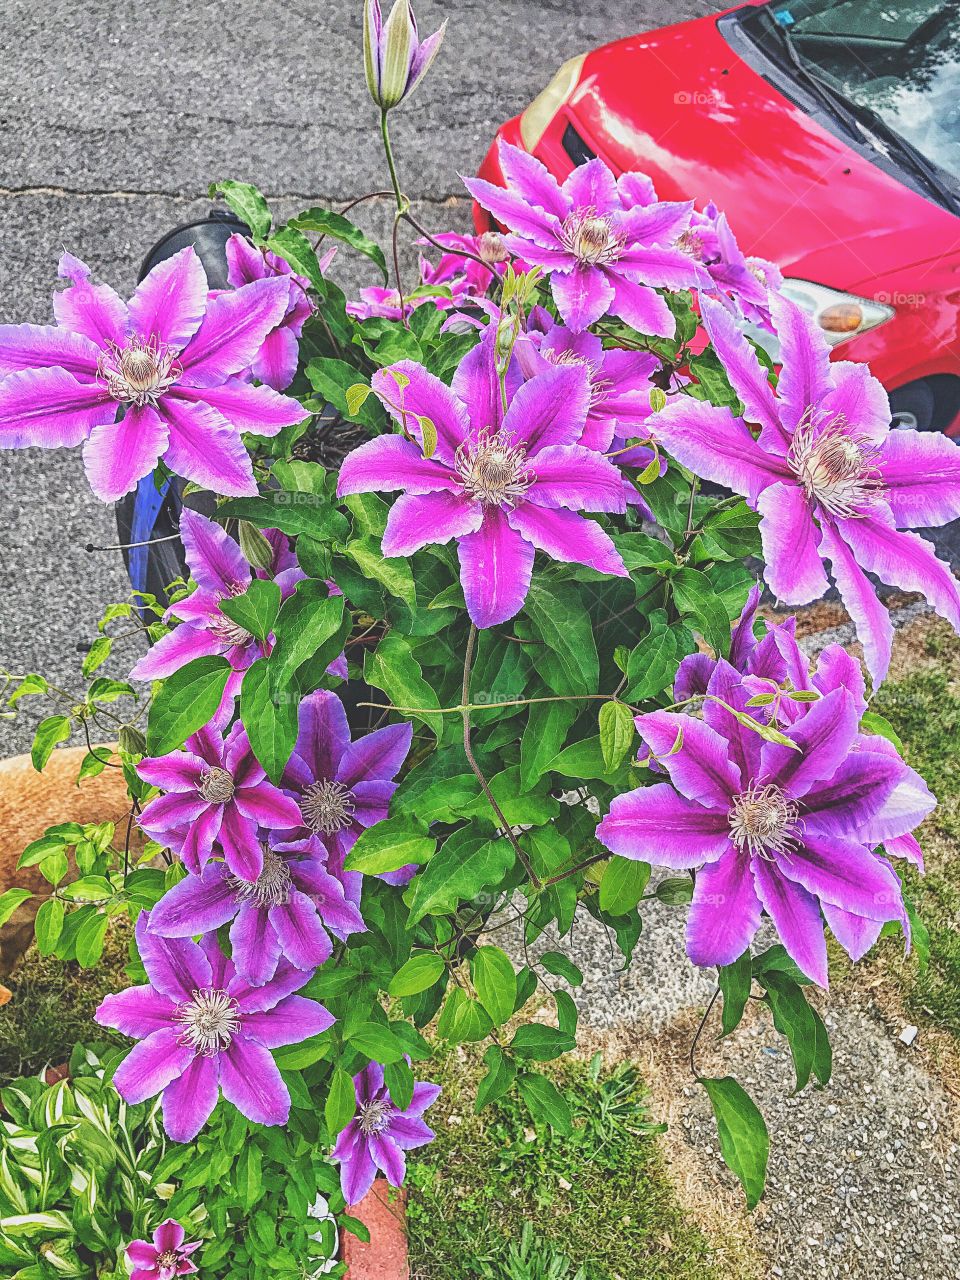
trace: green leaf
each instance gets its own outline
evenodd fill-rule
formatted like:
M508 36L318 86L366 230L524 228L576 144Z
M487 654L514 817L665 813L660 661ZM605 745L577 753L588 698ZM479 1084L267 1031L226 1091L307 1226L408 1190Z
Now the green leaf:
M64 904L57 898L52 897L45 900L40 906L34 925L36 945L42 955L49 955L53 953L61 936L64 920Z
M147 730L147 749L150 756L162 756L179 748L191 734L209 722L220 705L231 670L228 660L223 656L209 655L192 660L167 677L160 686L151 706Z
M599 901L601 910L615 916L625 915L635 909L643 894L651 875L651 867L647 863L614 855L606 865L600 882Z
M329 1135L333 1140L348 1125L355 1115L357 1108L356 1091L353 1079L342 1067L335 1066L331 1074L326 1101L324 1107L324 1116Z
M316 254L310 242L301 230L291 224L287 224L267 240L267 247L289 264L296 273L306 278L318 293L322 295L325 291L325 283Z
M263 1154L260 1148L253 1141L248 1141L242 1147L235 1162L233 1179L242 1208L248 1211L258 1203L262 1196L263 1186L262 1168Z
M439 740L443 731L443 716L434 712L441 706L436 693L423 677L422 670L406 639L395 631L391 631L366 658L364 674L367 683L383 691L394 705L418 710L402 712L404 716L415 715L426 723Z
M718 656L725 654L730 644L730 623L724 604L706 575L697 569L684 567L669 579L674 600L681 613L695 630L699 631Z
M548 763L548 770L579 781L594 780L614 781L616 776L609 772L603 757L599 735L573 743Z
M305 372L314 389L349 421L380 430L385 420L384 410L375 396L369 397L353 411L347 403L347 390L356 385L358 371L355 365L330 357L317 357L308 362Z
M368 875L378 875L396 870L409 864L421 864L429 860L436 846L436 840L426 834L426 825L412 817L404 816L384 820L363 831L346 858L344 869L358 871Z
M796 1092L805 1087L812 1071L817 1034L817 1026L814 1012L808 1003L801 987L786 974L773 970L766 973L761 980L766 989L775 1027L788 1040L796 1074Z
M297 669L337 635L344 620L344 600L342 596L331 596L325 582L307 578L298 583L294 593L281 606L275 625L276 642L268 663L271 691L275 695L285 690L291 681ZM337 655L331 652L330 661Z
M744 501L734 506L711 511L703 521L703 529L692 546L692 554L695 560L742 560L746 557L760 555L760 542L758 533L759 515L749 509Z
M304 231L319 232L346 244L371 259L382 272L384 283L388 281L388 271L384 254L380 246L370 239L353 223L341 214L319 207L313 207L290 220L287 225Z
M254 578L245 592L239 596L223 598L219 603L220 611L262 642L266 642L276 620L280 606L281 595L280 588L275 581Z
M437 1034L442 1038L455 1044L474 1043L484 1038L489 1034L492 1025L490 1017L479 1002L468 997L462 988L454 986L450 988L437 1024Z
M351 559L365 577L379 583L392 595L406 602L413 609L417 608L416 587L408 558L383 557L379 539L370 536L350 541L344 548L344 554Z
M676 671L678 646L675 632L667 625L664 614L650 616L650 630L633 649L629 655L626 672L628 684L623 696L626 701L634 703L641 702L659 693L672 683Z
M518 1028L509 1046L511 1050L517 1057L539 1061L550 1061L576 1047L575 1037L551 1026L532 1023Z
M628 706L618 701L610 701L602 704L599 714L599 735L602 754L608 772L613 772L622 764L628 753L633 740L634 732L633 714Z
M7 890L0 896L0 926L6 923L18 908L34 895L27 889L14 887Z
M411 1103L415 1086L415 1080L412 1069L404 1059L387 1065L384 1072L385 1083L392 1101L403 1112Z
M246 731L254 754L274 784L278 784L295 745L298 731L298 700L285 691L275 694L271 689L268 659L260 658L251 665L243 676L240 699L240 717Z
M718 967L718 978L723 1000L722 1021L722 1032L724 1036L730 1034L740 1022L750 995L752 979L752 958L748 948L735 962Z
M389 995L396 998L414 995L426 990L433 986L444 972L445 966L443 959L434 953L421 952L408 959L391 979L387 989Z
M520 785L522 790L530 790L547 770L550 762L561 752L568 732L578 714L576 706L568 701L533 703L521 739Z
M90 913L78 931L76 941L76 959L82 968L93 968L102 955L109 918L104 914L90 909Z
M36 728L31 751L31 760L35 770L42 771L49 759L55 746L70 737L71 729L69 717L60 714L43 719Z
M403 1043L390 1028L380 1023L369 1021L360 1024L350 1032L347 1038L351 1046L363 1053L369 1058L384 1065L400 1060L404 1056L405 1048Z
M541 955L539 962L546 971L553 975L563 977L572 987L582 985L584 978L582 972L568 957L561 953L550 951Z
M516 975L511 961L503 951L494 946L482 946L477 949L471 960L471 969L473 981L479 1000L496 1025L504 1024L513 1014L517 992Z
M325 497L309 492L281 489L259 497L229 499L218 507L217 512L219 518L233 518L249 522L259 528L275 528L291 536L305 535L323 542L343 540L349 532L349 522Z
M113 642L110 636L102 635L93 641L82 662L82 673L85 677L89 677L100 667L110 654Z
M530 588L523 608L550 654L552 661L540 664L540 674L556 694L585 695L598 692L599 665L592 624L583 603L583 589L572 582L549 582L535 578Z
M552 1082L540 1073L524 1072L518 1076L518 1087L535 1121L545 1123L562 1135L568 1135L572 1130L572 1117L568 1103Z
M516 1076L516 1066L498 1045L490 1045L484 1055L484 1061L488 1069L487 1074L478 1086L475 1104L475 1109L478 1113L482 1108L506 1094L511 1087Z
M488 840L477 837L460 837L456 835L447 839L422 872L414 878L404 896L410 910L409 925L414 925L427 914L435 915L454 910L459 902L474 899L487 885L498 885L513 864L515 855L506 837Z
M370 1232L366 1225L359 1219L345 1213L340 1213L337 1218L338 1224L342 1231L348 1232L364 1244L370 1244Z
M250 184L229 180L211 184L209 192L210 198L221 195L229 207L250 229L258 240L263 240L269 235L272 219L269 208L263 196L257 188Z
M748 1209L753 1209L763 1195L769 1149L769 1138L762 1115L750 1097L735 1079L729 1076L717 1079L699 1078L709 1097L717 1122L721 1151L724 1161L741 1182L745 1191Z
M861 717L860 727L866 733L875 734L885 738L895 745L899 753L903 753L902 741L888 720L877 712L867 710Z

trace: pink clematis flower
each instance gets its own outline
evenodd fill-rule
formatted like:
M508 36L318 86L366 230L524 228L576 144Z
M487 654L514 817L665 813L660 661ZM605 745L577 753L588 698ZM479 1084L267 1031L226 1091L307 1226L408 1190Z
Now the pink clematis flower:
M333 954L328 930L341 939L366 928L357 906L346 897L343 884L326 869L327 852L316 838L288 843L272 840L263 847L263 869L255 881L237 878L222 861L208 862L199 875L190 875L171 888L150 912L150 930L166 937L189 937L209 933L231 922L230 939L233 960L241 977L258 986L271 979L282 960L311 973Z
M264 855L258 829L291 831L301 825L300 812L295 802L271 783L253 753L243 725L238 720L224 737L216 722L209 724L188 739L184 749L162 757L146 758L137 766L141 778L166 792L146 805L138 822L149 836L178 853L189 870L196 876L220 844L229 872L245 881L257 881L264 869Z
M168 1218L157 1227L153 1234L152 1243L144 1240L136 1240L127 1245L125 1252L127 1258L133 1269L129 1280L173 1280L177 1277L197 1273L198 1269L190 1255L202 1246L202 1241L185 1242L186 1233L179 1222Z
M165 1131L175 1142L191 1142L209 1118L221 1092L246 1118L263 1125L285 1124L290 1112L290 1095L269 1050L301 1042L330 1028L335 1018L318 1002L293 994L306 984L309 974L284 963L268 983L255 988L238 976L232 961L224 956L214 935L209 935L198 944L188 939L167 939L149 932L147 913L142 913L136 928L137 949L150 982L106 996L96 1011L95 1021L140 1041L114 1071L113 1084L126 1102L140 1103L161 1092Z
M278 325L265 338L249 368L254 378L278 391L284 391L293 380L297 369L300 336L305 323L313 313L314 306L309 297L310 281L295 272L285 260L269 250L257 248L244 235L232 235L226 246L229 284L235 288L263 279L282 279L288 286L287 310ZM336 253L335 246L319 257L318 264L322 273L327 270Z
M822 560L829 560L839 592L856 626L875 687L889 668L893 630L886 609L879 603L867 574L907 591L918 591L960 632L960 588L949 566L937 557L931 544L905 527L939 525L960 517L960 448L942 434L890 430L889 404L883 387L862 363L830 362L827 343L808 315L785 298L772 298L771 307L784 356L776 393L735 321L720 304L702 298L702 315L711 340L750 421L761 424L758 438L728 409L679 396L650 422L657 437L677 460L704 478L741 493L759 513L767 582L774 594L788 604L803 604L819 598L829 587Z
M604 573L627 577L627 570L605 530L577 512L624 512L625 500L620 473L607 459L578 443L584 432L591 399L582 367L557 367L516 387L517 379L507 378L508 408L504 412L490 341L482 342L460 363L451 388L410 360L375 373L371 387L405 433L370 440L347 456L340 469L339 494L404 490L390 511L382 544L384 556L407 557L429 543L457 540L463 588L470 617L478 627L489 627L513 617L522 607L529 587L536 547L559 561L586 564ZM419 416L430 418L438 433L432 456L424 457Z
M84 464L91 487L99 498L112 503L128 492L162 460L173 472L223 495L251 495L257 492L251 461L240 435L244 431L269 436L305 418L301 405L266 386L254 386L243 377L270 332L283 320L289 302L289 283L279 279L261 279L229 293L209 295L203 267L192 246L153 267L126 305L109 286L90 284L88 267L70 254L62 255L59 272L72 285L53 297L57 326L0 325L0 447L64 447L83 443Z
M539 160L517 147L501 141L499 155L507 189L478 178L462 178L472 196L512 233L504 238L507 249L550 274L553 296L564 322L575 331L586 329L609 311L642 333L672 338L676 328L673 314L655 288L711 287L710 275L674 244L689 224L693 202L637 202L635 187L639 181L645 191L650 182L641 175L625 174L618 180L598 158L574 169L561 187Z
M340 1162L341 1187L348 1207L360 1202L372 1186L378 1169L382 1171L391 1185L398 1187L403 1184L406 1171L405 1151L422 1146L432 1141L435 1135L422 1119L423 1114L439 1097L441 1090L439 1086L426 1082L415 1083L411 1101L404 1110L396 1106L385 1084L383 1066L371 1061L354 1079L357 1103L356 1115L338 1137L331 1157Z

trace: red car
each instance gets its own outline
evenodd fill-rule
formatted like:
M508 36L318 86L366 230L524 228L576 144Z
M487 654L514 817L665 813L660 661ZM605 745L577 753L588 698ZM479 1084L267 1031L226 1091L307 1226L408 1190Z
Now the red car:
M501 127L500 137L535 154L561 180L577 165L599 155L616 173L635 169L650 175L662 200L694 199L699 209L712 199L726 214L744 252L777 262L786 277L784 291L814 314L840 358L868 361L889 392L896 425L960 435L960 2L954 0L777 0L753 4L626 39L569 60L524 112ZM503 185L495 140L479 175ZM776 357L776 340L764 330L748 329ZM478 230L490 227L490 215L475 208Z

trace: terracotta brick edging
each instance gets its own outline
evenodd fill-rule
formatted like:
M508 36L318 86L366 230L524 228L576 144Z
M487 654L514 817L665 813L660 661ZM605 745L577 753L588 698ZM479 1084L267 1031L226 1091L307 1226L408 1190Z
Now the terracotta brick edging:
M341 1260L347 1263L346 1280L409 1280L410 1274L408 1263L406 1229L406 1194L391 1188L385 1179L378 1177L370 1191L358 1205L351 1208L350 1213L366 1225L370 1234L370 1244L364 1243L346 1231L342 1232Z

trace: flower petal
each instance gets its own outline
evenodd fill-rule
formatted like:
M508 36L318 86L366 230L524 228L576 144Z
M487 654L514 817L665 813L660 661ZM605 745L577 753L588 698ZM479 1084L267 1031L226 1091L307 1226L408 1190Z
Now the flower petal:
M867 842L862 833L880 812L899 784L908 780L910 770L897 756L854 750L840 765L837 771L822 782L814 784L803 797L804 822L808 824L812 821L819 833L830 832Z
M172 1140L178 1142L191 1142L207 1122L217 1103L219 1091L219 1066L217 1058L197 1055L181 1076L167 1086L163 1093L162 1106L165 1130Z
M795 303L775 293L771 298L771 310L782 353L782 367L777 386L781 421L786 432L791 437L804 416L811 407L818 406L833 386L829 362L829 348L823 332L812 318Z
M157 263L137 287L129 303L130 322L135 333L145 342L182 350L197 331L207 308L207 279L202 263L193 246L189 245L170 257Z
M893 628L887 609L878 599L874 587L865 574L849 545L829 521L824 521L821 527L820 552L830 561L831 571L843 603L855 625L857 637L863 648L866 665L876 689L885 677L889 667L892 652Z
M614 289L614 299L609 309L632 327L645 334L673 338L676 330L676 320L662 296L651 287L622 275L615 276L611 275L607 277Z
M429 418L435 427L437 435L435 456L438 460L452 466L456 451L470 432L470 416L465 406L448 386L414 360L404 360L376 372L371 380L371 387L387 411L407 434L411 435L422 445L422 431L417 418L421 416Z
M117 1067L113 1077L114 1086L125 1101L134 1104L146 1101L164 1089L188 1068L195 1055L195 1049L180 1043L181 1027L167 1027L154 1032L136 1045Z
M84 382L96 376L101 346L86 336L63 328L25 324L0 325L0 376L26 370L37 370L55 367L66 370Z
M771 448L788 449L791 438L781 425L775 396L766 371L761 365L754 349L747 341L740 326L723 305L704 297L700 301L702 316L708 335L734 390L744 406L745 418L760 425Z
M401 494L390 510L382 540L382 554L388 558L408 557L428 544L446 544L453 538L458 538L476 532L483 522L483 505L461 493L449 492Z
M233 957L237 972L243 980L254 986L261 986L274 976L282 951L281 943L271 923L269 909L252 900L243 903L236 915L229 934Z
M608 534L596 522L571 511L549 509L530 502L506 513L506 520L525 540L562 563L582 563L602 573L624 577L629 575L621 557Z
M268 1011L245 1014L243 1020L243 1035L252 1037L260 1044L269 1049L296 1044L323 1032L333 1025L335 1019L323 1005L314 1000L295 995L289 995Z
M302 700L299 709L299 732L294 752L306 765L312 780L337 778L342 758L351 741L351 734L342 702L333 692L319 689Z
M238 431L266 437L274 437L282 428L302 422L308 415L297 399L280 394L268 385L256 386L233 376L219 386L213 387L192 388L184 386L177 389L178 398L190 402L204 403L213 407L225 421Z
M221 293L208 299L203 322L180 356L183 380L188 386L218 386L231 376L240 373L252 363L268 333L283 320L289 301L289 282L281 277L255 281L236 290Z
M404 1181L406 1169L405 1157L402 1151L391 1139L388 1131L378 1135L372 1134L368 1141L371 1156L376 1164L386 1176L388 1182L395 1187L400 1187Z
M129 673L132 680L148 681L168 676L194 658L220 654L229 646L210 631L187 624L181 624L154 644L136 663Z
M251 570L236 541L229 536L221 525L206 516L185 507L181 513L179 527L186 557L192 576L201 587L216 596L230 596L239 588L246 589L251 580Z
M95 426L83 445L83 462L88 481L95 495L105 502L115 502L135 489L139 481L153 471L168 445L168 429L156 410L149 406L130 406L120 420Z
M697 873L686 928L686 952L693 963L702 966L724 965L732 963L748 948L760 924L762 909L755 888L750 858L745 852L731 846L728 852L718 860L702 867Z
M291 830L301 825L301 816L296 801L286 795L278 788L266 780L262 780L254 786L240 787L236 790L234 798L237 809L244 817L252 820L268 830Z
M548 247L559 243L560 221L557 215L547 212L536 203L529 203L519 191L511 191L482 179L460 176L469 193L479 204L510 230L538 245Z
M616 181L609 167L598 157L574 168L563 183L561 196L554 211L564 216L560 211L565 203L574 209L587 208L593 213L604 215L621 212L622 208ZM506 148L501 147L501 158Z
M888 437L891 419L888 395L881 382L871 374L868 365L851 361L833 361L829 367L833 388L824 395L818 407L821 413L830 417L843 417L858 436L865 436L880 444ZM903 432L909 435L920 435L915 432Z
M796 798L804 797L816 783L833 778L847 758L857 740L859 716L854 699L843 689L838 689L812 704L804 716L785 731L786 736L801 749L796 750L774 742L764 742L762 749L763 781L776 783L790 796Z
M182 880L167 891L150 913L150 930L165 937L189 937L214 931L232 919L238 908L238 894L235 886L231 884L224 863L212 862L207 865L200 876L191 875Z
M294 379L299 361L299 345L297 333L290 323L289 315L287 321L267 335L251 367L254 376L262 383L278 392L284 391Z
M483 524L477 532L460 539L458 549L462 583L468 612L475 625L482 628L492 626L512 618L521 608L528 592L534 560L534 547L510 526L501 508L486 507Z
M939 432L921 432L909 430L889 431L880 454L879 469L885 485L884 496L892 511L897 524L902 527L939 526L960 517L960 444Z
M513 189L529 204L533 204L561 219L571 210L571 198L565 183L563 191L555 178L542 162L521 147L514 146L502 140L497 151L501 169L508 186Z
M777 866L783 875L801 885L817 898L870 919L885 921L899 919L903 915L902 892L896 875L882 860L873 856L859 844L831 834L823 834L806 824L799 846L777 857Z
M236 805L224 805L222 823L219 833L219 838L227 865L233 874L244 880L255 881L263 870L263 851L259 841L256 822L241 815Z
M761 449L741 419L735 418L729 408L714 406L687 396L677 396L663 411L651 417L649 423L652 434L680 463L703 478L745 495L755 505L760 493L769 485L792 477L783 458Z
M207 957L197 944L187 939L166 939L150 931L148 914L144 912L140 916L136 926L136 942L141 961L153 986L164 995L176 1002L188 1001L195 991L211 986L211 969Z
M122 347L128 330L128 308L117 293L108 285L90 283L90 269L72 254L63 253L58 264L58 278L71 280L71 286L53 295L53 309L58 325L88 339L100 349L111 343ZM72 368L62 361L57 361L63 367Z
M250 457L236 429L208 404L185 399L173 393L163 397L159 409L168 424L169 444L164 460L171 470L203 487L225 496L250 496L258 493Z
M298 968L312 972L332 955L332 944L318 914L317 907L307 895L297 890L292 890L286 903L274 905L270 908L269 919L279 943L281 952L289 962Z
M603 845L618 855L674 869L686 869L717 860L732 848L726 812L708 809L680 795L668 783L658 783L648 787L642 787L614 798L609 811L597 827L596 836Z
M264 1125L284 1124L289 1117L290 1099L287 1088L269 1051L257 1042L239 1033L233 1039L228 1049L220 1055L220 1082L224 1097L230 1102L248 1119Z
M816 899L800 885L784 877L777 866L761 858L755 858L752 864L756 889L761 902L771 917L786 950L804 974L822 987L828 986L828 971L826 947L820 911Z
M625 505L621 473L613 464L596 452L578 445L552 445L541 449L531 461L536 478L527 493L528 500L543 506L595 512L623 512Z
M408 721L401 724L388 725L367 734L347 746L335 776L338 781L351 788L364 781L393 779L409 753L412 740L412 724Z
M827 924L837 940L854 962L858 961L875 945L882 931L884 922L870 919L845 911L826 902L822 902L822 911Z
M687 797L727 813L732 799L746 784L731 756L729 745L721 735L705 723L684 715L663 711L657 711L636 717L636 727L642 738L681 793ZM681 744L679 750L673 750L679 740Z
M550 280L554 301L565 324L577 332L587 329L610 310L616 291L613 282L596 266L578 262L569 273L554 272Z
M96 1010L95 1019L99 1025L112 1028L132 1038L145 1038L155 1031L173 1025L177 1007L175 1001L148 985L127 988L117 993L107 994Z
M579 440L585 427L590 401L589 383L582 367L570 366L550 369L530 379L518 388L503 419L502 427L505 435L524 446L535 470L540 453L548 446L573 445Z
M348 454L341 465L338 481L338 496L367 492L388 492L401 489L413 494L423 494L459 488L456 476L447 466L437 460L424 458L416 445L397 434L378 437L363 444Z
M117 404L103 387L92 383L82 383L63 368L52 367L15 371L0 380L0 448L19 448L33 446L48 448L77 446L95 427L114 421L117 413Z
M828 590L829 585L823 566L819 549L819 531L812 518L808 501L802 489L796 483L778 482L765 488L756 500L756 506L762 517L759 528L765 564L764 577L775 597L789 604L805 604L818 599Z

